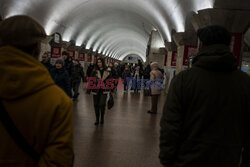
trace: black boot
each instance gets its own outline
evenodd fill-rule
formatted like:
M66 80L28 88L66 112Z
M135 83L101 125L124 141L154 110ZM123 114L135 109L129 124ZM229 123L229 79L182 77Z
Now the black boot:
M100 113L99 107L95 106L95 108L96 120L95 125L99 125L99 121Z
M104 124L104 118L105 110L105 106L103 107L101 107L101 124Z

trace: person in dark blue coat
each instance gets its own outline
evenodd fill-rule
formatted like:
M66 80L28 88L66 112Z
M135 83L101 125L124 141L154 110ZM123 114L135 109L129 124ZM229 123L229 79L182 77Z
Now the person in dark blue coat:
M56 84L62 89L64 90L69 97L72 97L72 93L71 90L69 74L68 73L64 67L64 61L62 59L58 59L55 64L55 68L52 70L51 75Z

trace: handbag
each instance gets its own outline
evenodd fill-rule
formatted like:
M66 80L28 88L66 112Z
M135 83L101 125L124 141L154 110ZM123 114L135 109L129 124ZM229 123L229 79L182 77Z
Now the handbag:
M40 156L29 144L26 140L25 138L20 132L14 124L11 118L8 113L4 108L4 107L0 101L0 123L1 121L4 127L11 137L15 142L21 149L21 150L35 161L38 162L40 158Z
M111 109L114 105L114 101L113 96L114 95L110 94L108 102L108 109Z

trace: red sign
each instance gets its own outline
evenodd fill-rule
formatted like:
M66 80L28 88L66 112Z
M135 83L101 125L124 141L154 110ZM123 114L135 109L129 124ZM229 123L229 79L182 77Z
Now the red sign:
M68 53L69 53L71 58L74 60L75 60L75 51L68 51Z
M165 55L164 66L167 66L167 61L168 55Z
M177 53L178 52L172 52L171 66L176 66L177 56L178 56Z
M94 61L96 64L97 60L97 56L94 57Z
M87 58L89 58L87 60L88 62L92 62L92 55L90 53Z
M83 53L79 53L79 57L78 55L79 61L85 61L85 54Z
M59 47L51 47L51 57L54 58L60 58L61 56L61 48Z
M198 47L194 46L185 46L184 49L183 64L184 66L188 66L188 60L190 56L193 56L197 54L198 52Z
M236 56L237 64L238 65L240 65L240 61L241 53L242 46L243 34L239 33L233 33L232 35L231 48L230 46L232 53Z

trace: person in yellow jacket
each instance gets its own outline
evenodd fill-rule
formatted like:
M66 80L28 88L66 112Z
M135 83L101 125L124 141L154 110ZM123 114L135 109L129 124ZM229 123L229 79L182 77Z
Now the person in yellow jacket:
M40 41L47 36L42 26L28 16L14 16L0 22L0 101L5 110L9 115L16 127L29 144L39 155L39 159L36 161L23 151L11 136L2 123L0 121L0 167L31 167L35 166L42 167L69 167L73 166L73 137L72 102L68 97L63 90L56 86L47 69L37 60L40 50Z

